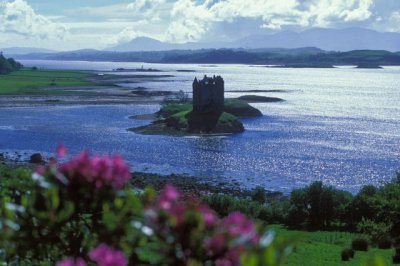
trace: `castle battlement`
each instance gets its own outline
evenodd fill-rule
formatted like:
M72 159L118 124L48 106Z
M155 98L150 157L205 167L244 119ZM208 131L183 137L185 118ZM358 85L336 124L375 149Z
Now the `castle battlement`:
M213 113L218 116L222 114L224 109L224 81L221 76L217 76L210 77L204 76L204 78L198 81L195 77L193 84L193 111L199 114L209 113Z

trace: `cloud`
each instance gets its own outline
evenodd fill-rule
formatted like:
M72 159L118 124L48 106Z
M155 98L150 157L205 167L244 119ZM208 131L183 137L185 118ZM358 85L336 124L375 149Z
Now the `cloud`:
M133 27L127 27L119 33L108 40L107 44L110 46L114 46L121 43L125 43L128 42L137 37L142 37L147 35L147 34L139 30L132 26Z
M78 13L80 16L94 18L103 18L128 17L132 15L130 11L127 8L126 4L111 4L113 5L99 6L95 7L91 6L85 6L74 9L68 10L69 15Z
M129 41L136 37L145 36L167 41L180 43L191 41L231 41L254 34L272 33L281 30L293 30L298 31L314 27L336 28L355 27L371 28L376 30L400 32L400 0L394 0L207 0L145 0L85 1L79 6L74 6L71 1L37 0L0 0L0 42L4 45L43 45L50 48L66 47L74 49L84 47L102 48ZM40 8L40 13L30 6Z
M136 0L126 6L128 10L130 10L134 11L136 13L145 13L153 11L159 8L166 3L166 0Z
M336 24L353 22L364 21L368 19L372 16L371 10L373 6L373 0L324 0L320 1L314 0L315 1L308 1L311 2L308 9L304 10L301 14L302 17L309 22L310 26L325 27L331 27L336 25Z
M392 12L387 23L386 29L387 31L396 32L400 32L400 10L399 10Z
M373 6L373 0L288 0L284 1L268 0L222 0L216 1L210 0L206 0L201 3L191 0L178 0L175 3L171 12L171 20L166 35L167 40L181 42L198 40L203 36L214 23L226 21L232 22L239 18L261 19L263 23L259 27L277 30L287 26L310 27L330 27L341 23L345 23L368 20L372 15L371 10Z
M379 31L393 32L397 32L400 33L400 0L397 9L393 9L388 12L377 15L371 25L372 28Z
M172 3L166 0L135 0L126 6L126 10L131 12L132 15L138 18L142 19L146 19L150 21L159 21L163 19L168 19L170 11L172 7Z
M0 32L7 34L14 34L27 37L31 37L43 39L50 38L64 38L64 37L68 30L66 26L57 23L53 23L50 19L42 15L36 13L30 5L25 0L15 0L11 1L0 1Z
M191 0L178 0L174 5L171 14L171 22L167 30L166 34L166 38L168 41L180 43L179 42L195 41L201 36L205 34L209 29L210 24L215 20L215 18L212 13L207 7L208 1L201 5L197 5Z

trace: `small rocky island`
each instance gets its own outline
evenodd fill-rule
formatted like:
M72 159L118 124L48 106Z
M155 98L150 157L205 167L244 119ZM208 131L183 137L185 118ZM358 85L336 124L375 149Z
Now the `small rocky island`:
M245 128L237 117L253 117L262 116L262 113L257 109L251 106L247 102L237 99L225 99L224 94L224 80L220 76L209 77L205 76L202 80L195 79L193 83L193 97L192 104L188 103L170 102L163 106L156 114L157 120L153 121L150 125L129 129L129 130L140 134L155 135L168 135L179 136L205 134L230 134L243 132Z
M363 64L359 64L356 68L361 69L381 69L383 68L379 65L374 63L361 63Z

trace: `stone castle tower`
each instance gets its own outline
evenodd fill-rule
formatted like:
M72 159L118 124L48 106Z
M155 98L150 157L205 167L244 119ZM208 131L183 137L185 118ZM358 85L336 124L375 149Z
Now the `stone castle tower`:
M210 78L204 75L204 78L199 81L195 77L193 84L193 111L198 114L202 114L211 113L219 117L223 113L224 107L224 81L221 76L214 77Z

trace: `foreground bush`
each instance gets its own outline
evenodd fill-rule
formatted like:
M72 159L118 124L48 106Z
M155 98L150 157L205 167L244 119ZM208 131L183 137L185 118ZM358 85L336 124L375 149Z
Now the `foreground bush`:
M208 206L196 199L182 200L179 192L172 186L168 186L157 196L153 190L149 189L139 194L128 187L130 172L121 157L98 157L84 152L59 166L54 160L47 168L40 168L32 175L31 184L19 192L17 187L13 191L1 194L0 205L0 247L2 251L0 259L9 264L16 265L39 265L78 266L93 265L105 266L146 265L278 265L290 250L290 246L285 239L279 238L257 225L240 212L233 212L223 218L218 217ZM66 150L60 147L58 156L65 156Z
M356 251L368 251L368 241L366 239L362 238L357 238L352 241L352 249Z
M341 260L344 261L348 261L352 258L353 258L355 253L353 249L345 248L347 249L342 250L341 255Z
M378 241L378 248L381 249L390 249L392 246L392 242L390 238L385 238Z
M396 252L394 256L393 257L393 264L400 264L400 252Z

